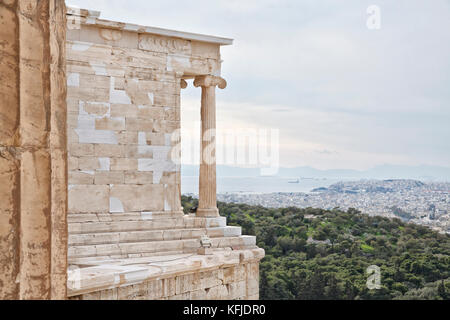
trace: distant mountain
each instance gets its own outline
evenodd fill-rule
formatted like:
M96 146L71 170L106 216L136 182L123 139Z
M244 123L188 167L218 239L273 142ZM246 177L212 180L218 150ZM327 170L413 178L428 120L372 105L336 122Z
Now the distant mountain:
M367 171L367 174L376 178L389 178L406 179L429 180L443 180L450 181L450 168L445 167L431 166L424 166L426 165L411 167L413 166L386 165L381 165L383 166L378 166Z
M260 169L256 168L243 168L228 166L222 166L218 165L217 168L217 175L223 177L255 177L260 176ZM183 176L199 176L199 166L191 165L182 165L181 172Z
M386 164L362 171L349 169L343 169L321 170L310 167L280 168L277 177L301 178L318 178L341 179L410 179L431 181L450 181L450 167L428 166L412 166L390 165ZM217 170L217 175L221 177L255 177L260 176L260 169L256 168L244 168L218 165ZM192 165L182 165L182 176L198 176L199 167Z

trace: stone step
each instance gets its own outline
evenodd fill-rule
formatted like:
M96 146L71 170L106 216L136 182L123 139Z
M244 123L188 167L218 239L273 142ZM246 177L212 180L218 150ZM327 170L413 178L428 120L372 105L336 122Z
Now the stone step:
M77 258L68 256L68 260L70 265L75 265L81 268L87 267L95 265L113 265L121 261L134 261L137 259L159 256L169 256L173 255L184 254L182 249L177 251L161 252L148 253L130 254L111 255L88 257L81 257Z
M232 237L241 236L242 232L241 227L226 226L225 227L194 229L183 229L161 230L132 231L122 232L93 233L83 234L69 234L69 246L105 244L114 244L134 242L164 241L171 240L198 239L207 234L210 238L225 237Z
M119 232L139 231L160 230L187 229L213 228L226 227L226 217L204 218L188 216L164 218L153 218L152 216L136 215L134 217L127 215L126 216L120 215L116 217L111 213L109 219L115 219L111 221L88 221L70 222L68 227L69 229L69 234L83 234L96 233Z
M196 252L199 247L200 249L200 239L184 239L182 240L158 241L138 242L107 244L76 246L69 246L68 251L69 259L73 259L87 257L94 257L99 256L103 257L110 256L114 256L118 257L123 256L141 255L148 253L181 253L191 253ZM235 248L251 248L256 246L256 237L252 236L239 236L237 237L223 237L211 238L213 248L226 248L230 247Z
M88 257L74 258L69 256L68 263L76 268L83 268L102 265L127 265L134 264L132 265L144 264L150 258L159 260L170 260L170 257L177 255L191 256L196 253L191 250L188 252L181 250L176 251L158 252L135 253L115 255L111 255ZM245 250L258 248L255 246L235 247L214 248L214 252L234 252L241 249ZM246 240L251 243L252 240ZM164 259L159 258L164 257Z

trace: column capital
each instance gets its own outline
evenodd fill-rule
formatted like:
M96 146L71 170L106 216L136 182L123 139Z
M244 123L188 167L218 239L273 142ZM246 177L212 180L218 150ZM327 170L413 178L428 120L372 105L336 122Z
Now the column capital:
M181 89L186 89L188 86L188 84L186 80L182 79L180 81L180 85Z
M221 89L225 89L227 87L227 83L225 79L222 78L217 76L207 75L203 75L201 76L197 76L194 81L194 86L197 87L208 87L217 86Z

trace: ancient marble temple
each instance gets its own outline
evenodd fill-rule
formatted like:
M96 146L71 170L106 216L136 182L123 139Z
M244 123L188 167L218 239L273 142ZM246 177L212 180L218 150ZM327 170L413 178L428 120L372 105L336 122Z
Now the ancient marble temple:
M259 263L265 251L257 247L255 236L242 236L240 227L227 226L226 219L220 215L216 202L216 166L213 158L206 157L207 149L214 154L216 117L216 91L226 89L227 83L221 76L220 47L234 42L230 39L102 20L99 12L65 7L63 0L5 0L0 3L0 220L0 299L259 299ZM201 91L200 108L203 136L199 188L199 207L196 213L185 215L181 206L179 153L181 93L189 84Z

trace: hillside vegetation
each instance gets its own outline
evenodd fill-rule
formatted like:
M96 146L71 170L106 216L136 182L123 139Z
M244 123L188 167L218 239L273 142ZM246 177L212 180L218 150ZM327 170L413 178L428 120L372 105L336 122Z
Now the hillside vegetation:
M261 263L260 299L299 299L303 300L318 299L348 300L361 299L450 299L450 236L437 233L425 227L411 224L406 224L397 219L392 220L381 217L371 217L351 208L347 211L333 210L289 208L276 209L240 204L218 203L221 215L228 217L228 224L242 226L244 234L256 235L258 245L266 250L266 256ZM369 290L366 283L369 276L366 272L367 268L373 264L381 268L381 288ZM190 197L182 197L183 206L187 213L198 201Z

